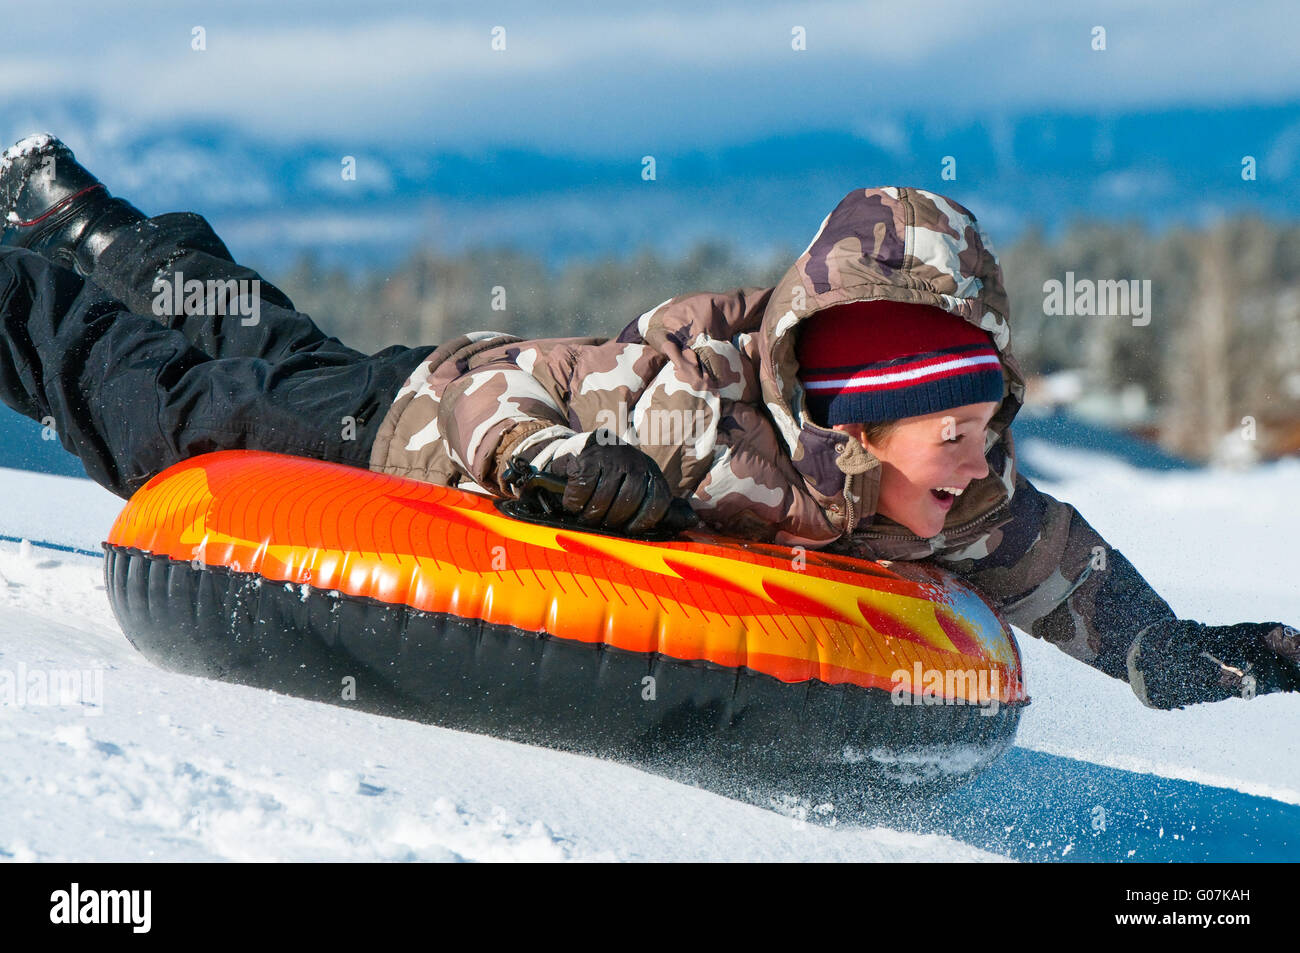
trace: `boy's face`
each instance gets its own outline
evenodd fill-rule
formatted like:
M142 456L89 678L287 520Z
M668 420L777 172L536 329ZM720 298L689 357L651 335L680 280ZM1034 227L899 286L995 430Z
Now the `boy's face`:
M966 405L929 415L903 418L878 446L866 440L862 423L838 425L833 429L849 433L882 462L881 482L877 508L879 512L924 538L935 536L942 530L947 513L955 501L955 495L936 491L946 487L964 490L971 482L987 475L989 470L984 454L986 428L999 405L991 402Z

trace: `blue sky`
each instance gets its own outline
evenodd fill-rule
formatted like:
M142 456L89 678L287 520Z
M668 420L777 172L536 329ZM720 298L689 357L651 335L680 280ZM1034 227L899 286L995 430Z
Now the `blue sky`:
M1300 210L1300 34L1284 1L1230 4L1197 0L1065 4L1011 0L930 0L917 4L865 2L525 2L456 4L402 0L134 0L130 4L65 0L54 6L0 0L0 131L6 144L37 130L59 134L111 188L151 213L186 208L208 215L227 239L260 263L281 263L308 249L353 266L391 261L415 245L509 244L554 260L652 248L674 255L709 237L753 253L803 246L834 203L855 186L905 184L942 191L973 210L998 241L1009 242L1032 222L1054 230L1079 217L1140 221L1157 228L1247 210L1295 221ZM359 156L358 180L340 181L340 156ZM1259 179L1243 183L1239 165L1247 154L1259 159ZM650 154L659 165L653 186L641 180L641 159ZM959 159L958 180L939 178L946 154ZM193 28L205 30L206 50L192 50ZM1106 50L1092 49L1097 26L1106 29ZM505 50L491 49L495 27L505 30ZM806 50L791 48L796 27L806 36Z
M1196 0L1072 4L932 0L919 4L861 2L620 4L568 2L533 3L305 2L139 0L126 4L66 0L55 6L5 1L0 46L0 98L30 102L80 100L97 105L104 135L142 123L211 120L285 141L306 137L378 137L394 142L473 149L515 145L560 153L598 155L722 144L811 127L846 129L887 145L900 114L924 115L936 122L996 122L996 114L1054 107L1096 114L1145 106L1300 100L1300 37L1288 2L1229 4ZM1091 29L1099 24L1107 30L1105 52L1091 50ZM207 50L191 50L192 27L205 28ZM505 27L506 50L489 48L494 26ZM806 30L807 50L791 49L791 30Z

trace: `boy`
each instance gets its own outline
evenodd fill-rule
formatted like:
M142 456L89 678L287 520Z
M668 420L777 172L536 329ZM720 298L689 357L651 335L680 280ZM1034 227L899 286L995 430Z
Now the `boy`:
M150 219L114 197L56 139L36 136L11 148L0 162L0 201L6 216L0 256L0 398L33 419L53 418L64 446L81 458L92 478L125 497L171 463L212 449L253 448L315 457L413 478L509 495L505 469L517 457L568 480L562 505L581 524L637 534L658 524L677 495L719 532L794 545L835 548L869 559L935 559L973 582L1017 626L1131 686L1143 704L1160 708L1300 688L1300 633L1279 623L1208 626L1177 618L1122 554L1108 545L1072 507L1037 491L1016 469L1010 425L1021 405L1025 382L1010 349L1008 306L997 261L971 213L944 197L910 188L855 189L832 212L778 286L676 296L640 316L616 337L526 341L498 332L474 332L434 348L393 347L365 356L326 336L278 290L238 264L200 216L181 213ZM256 322L195 296L167 314L168 283L250 281L259 293Z

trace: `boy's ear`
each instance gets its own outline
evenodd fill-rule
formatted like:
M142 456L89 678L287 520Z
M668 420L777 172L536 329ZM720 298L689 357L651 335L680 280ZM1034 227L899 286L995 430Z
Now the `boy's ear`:
M878 449L871 446L866 439L866 425L861 423L835 424L832 429L847 434L860 445L869 453L873 455L878 455Z

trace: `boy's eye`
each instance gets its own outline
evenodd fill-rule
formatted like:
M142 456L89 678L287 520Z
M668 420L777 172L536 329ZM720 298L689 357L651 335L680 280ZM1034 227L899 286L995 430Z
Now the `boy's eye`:
M959 442L963 439L964 435L959 434L954 437L946 439L944 442L947 443L955 443Z

